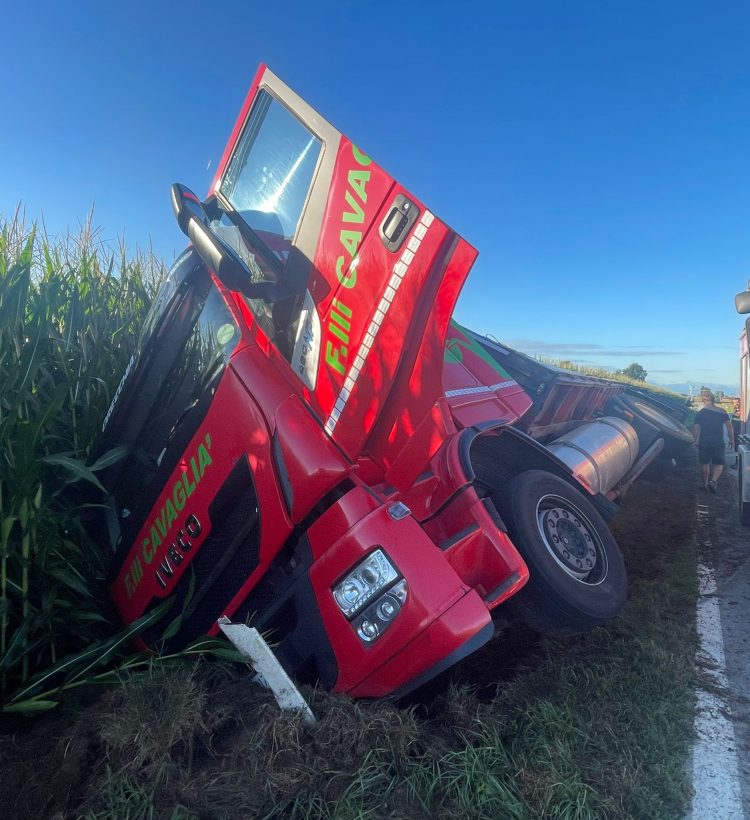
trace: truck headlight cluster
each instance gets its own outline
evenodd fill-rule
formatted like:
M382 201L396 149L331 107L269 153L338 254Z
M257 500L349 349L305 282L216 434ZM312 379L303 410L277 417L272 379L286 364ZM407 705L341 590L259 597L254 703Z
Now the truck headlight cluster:
M402 579L387 592L367 607L360 617L354 621L354 626L360 639L367 643L373 642L387 629L398 614L407 597L407 582Z
M403 579L382 550L378 548L341 580L332 590L337 605L348 620L353 621L352 625L362 641L370 643L378 638L388 627L398 614L407 597L407 581Z

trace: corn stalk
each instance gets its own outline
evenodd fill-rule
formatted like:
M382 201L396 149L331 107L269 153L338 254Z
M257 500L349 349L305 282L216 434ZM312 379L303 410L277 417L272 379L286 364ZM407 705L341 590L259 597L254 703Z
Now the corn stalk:
M162 267L153 260L139 255L129 259L123 248L114 253L99 243L89 221L79 236L53 240L26 227L18 212L13 220L0 222L0 698L7 703L13 693L72 653L84 652L88 646L99 645L118 629L108 607L101 558L85 534L81 521L81 502L74 480L93 475L88 469L91 446L121 374L132 353Z

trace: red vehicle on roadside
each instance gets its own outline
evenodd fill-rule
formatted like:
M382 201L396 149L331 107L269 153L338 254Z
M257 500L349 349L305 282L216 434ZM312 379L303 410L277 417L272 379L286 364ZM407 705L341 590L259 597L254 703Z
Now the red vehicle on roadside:
M621 413L568 425L564 441L541 443L518 426L534 400L472 333L450 323L456 300L478 252L472 246L263 66L245 100L205 202L180 184L172 188L174 214L192 244L176 261L156 300L103 425L100 452L124 445L128 454L103 475L109 502L96 532L111 561L111 593L128 624L171 596L170 610L142 638L159 645L166 626L181 614L181 629L166 642L177 647L204 633L216 634L219 616L249 622L268 634L283 665L296 676L354 696L402 695L484 644L494 634L494 618L522 618L538 630L558 635L581 632L614 618L627 600L627 580L621 554L604 521L616 510L611 490L658 453L652 442L640 454L638 434Z
M748 318L739 339L740 345L740 363L739 384L740 388L739 429L735 440L738 457L738 497L740 522L746 526L750 526L750 354L747 341L750 337L750 318ZM747 290L740 293L735 297L735 304L737 312L741 314L750 314L750 282Z

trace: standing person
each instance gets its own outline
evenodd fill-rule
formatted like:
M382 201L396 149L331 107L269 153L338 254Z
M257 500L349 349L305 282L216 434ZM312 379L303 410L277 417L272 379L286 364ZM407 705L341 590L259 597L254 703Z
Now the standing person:
M702 409L696 414L692 428L694 440L698 447L698 453L703 487L715 494L716 484L723 470L725 449L723 430L727 430L729 444L734 447L734 436L732 426L728 414L715 404L715 395L709 390L701 391Z

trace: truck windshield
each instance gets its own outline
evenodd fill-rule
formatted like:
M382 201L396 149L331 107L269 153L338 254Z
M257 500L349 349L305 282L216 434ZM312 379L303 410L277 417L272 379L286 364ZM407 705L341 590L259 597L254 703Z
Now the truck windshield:
M206 413L217 383L240 336L239 329L223 298L193 252L189 251L177 261L168 280L162 285L145 325L131 371L125 376L114 414L102 440L107 447L125 445L129 454L105 473L104 482L112 494L118 529L131 536L138 528Z
M286 261L303 209L321 150L321 142L289 111L265 91L261 91L249 117L220 186L219 193L254 232L272 254L282 262Z

